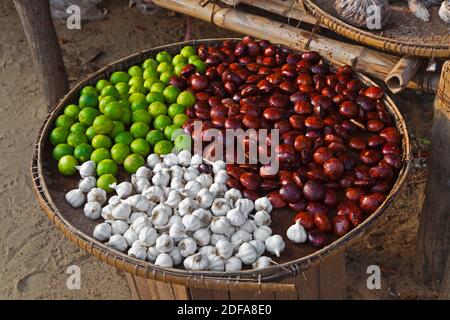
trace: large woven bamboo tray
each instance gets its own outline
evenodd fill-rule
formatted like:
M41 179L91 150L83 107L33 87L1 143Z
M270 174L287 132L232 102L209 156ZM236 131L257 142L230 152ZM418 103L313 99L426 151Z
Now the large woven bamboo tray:
M59 102L48 116L41 128L36 142L31 165L31 173L35 192L41 206L52 222L59 228L61 232L78 246L104 262L141 278L158 280L188 287L212 288L226 290L233 288L252 290L263 290L267 289L279 291L294 289L292 285L278 283L283 279L289 282L318 261L344 248L358 236L363 235L390 204L406 177L410 161L410 147L408 135L404 120L391 98L385 95L384 102L388 110L393 116L402 137L404 163L393 188L381 207L356 228L342 238L337 239L327 246L319 250L308 245L294 245L286 240L286 248L280 259L275 259L278 264L262 270L245 270L233 273L207 271L197 272L176 268L162 268L119 252L94 239L91 235L96 224L100 222L86 219L81 209L74 209L65 201L65 193L71 189L76 188L80 177L63 177L57 170L57 164L51 155L52 146L48 137L56 117L62 113L65 106L76 102L82 87L88 85L95 85L96 81L102 78L108 78L112 72L126 69L133 65L138 64L164 50L174 53L186 45L196 46L200 44L217 45L225 39L210 39L178 43L154 48L133 54L109 65L92 74L78 84ZM293 213L287 210L275 210L272 215L273 221L273 231L284 236L287 228L292 222ZM366 76L358 75L365 84L375 85ZM119 179L129 178L126 173L120 172ZM329 61L336 67L336 62Z
M384 51L404 55L421 57L450 58L450 26L445 24L438 16L437 12L440 7L433 7L429 9L431 16L431 22L423 22L409 12L406 3L391 3L392 13L388 23L383 30L379 31L364 30L353 26L339 19L334 7L334 0L297 0L302 3L308 12L318 19L319 22L339 34L345 37L366 45L374 47Z

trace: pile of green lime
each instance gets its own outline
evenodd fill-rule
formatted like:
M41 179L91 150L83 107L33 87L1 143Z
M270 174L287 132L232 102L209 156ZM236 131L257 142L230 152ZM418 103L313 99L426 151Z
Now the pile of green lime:
M52 155L58 162L58 169L62 175L70 176L76 173L76 166L90 159L97 164L97 186L109 191L109 184L115 181L118 171L118 166L122 165L127 173L135 173L137 169L145 164L145 157L152 152L162 155L170 153L175 149L179 151L190 147L190 137L182 131L182 126L188 119L186 109L192 107L195 102L195 96L189 91L182 91L178 88L169 84L171 77L178 75L187 64L193 64L198 72L203 73L206 67L192 46L185 46L175 57L166 51L159 52L155 58L148 58L140 65L134 65L126 71L114 71L108 79L100 79L94 86L88 85L81 89L78 104L71 104L66 106L63 113L55 120L55 127L51 132L49 138L54 147Z

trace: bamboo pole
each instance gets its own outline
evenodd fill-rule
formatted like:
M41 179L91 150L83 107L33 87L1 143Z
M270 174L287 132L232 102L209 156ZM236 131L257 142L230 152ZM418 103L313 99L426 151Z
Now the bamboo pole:
M398 62L392 70L387 76L384 81L389 89L395 94L400 92L405 89L407 85L417 72L422 64L422 59L415 57L403 56Z
M243 34L249 34L258 38L265 39L284 45L296 50L312 50L317 51L325 57L339 63L351 65L357 70L381 80L385 79L398 62L399 58L393 55L331 39L314 33L242 11L234 8L222 8L209 4L203 7L198 4L198 0L152 0L155 5L213 23L218 26ZM424 72L417 74L406 87L427 92L435 92L439 79L439 74Z

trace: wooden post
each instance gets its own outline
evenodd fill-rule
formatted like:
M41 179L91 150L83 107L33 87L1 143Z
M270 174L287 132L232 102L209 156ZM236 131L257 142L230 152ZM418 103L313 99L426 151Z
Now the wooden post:
M416 264L415 267L419 280L427 284L432 284L437 290L444 279L445 269L450 267L447 262L450 245L450 128L450 61L447 61L442 68L442 73L434 105L434 115L432 131L432 153L428 163L428 177L425 192L425 197L420 219L417 240ZM447 275L450 274L447 269Z
M49 110L51 110L58 100L62 98L69 90L69 86L66 72L56 33L51 16L49 1L47 0L34 1L24 0L14 0L15 6L21 20L31 51L37 69L42 91Z

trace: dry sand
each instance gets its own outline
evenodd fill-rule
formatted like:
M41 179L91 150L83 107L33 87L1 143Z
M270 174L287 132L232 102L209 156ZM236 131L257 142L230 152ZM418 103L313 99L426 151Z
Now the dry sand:
M41 96L35 72L20 23L11 1L0 1L0 25L9 27L0 30L0 146L2 153L0 164L0 299L127 299L131 297L124 275L81 250L68 240L54 227L40 208L31 187L29 171L30 158L36 134L46 115L46 107ZM347 255L348 267L347 283L349 298L382 299L410 298L414 299L435 298L435 292L418 286L412 279L411 270L417 224L417 216L421 203L424 184L424 170L414 170L391 209L387 211L370 233L352 246ZM84 23L81 30L67 30L63 25L56 25L61 40L64 57L70 79L77 80L105 64L142 49L183 40L185 29L185 19L161 10L158 16L142 16L133 9L127 9L123 1L105 1L110 12L106 21ZM412 132L419 137L427 137L431 119L431 97L408 93L398 98ZM193 38L208 38L234 35L203 22L193 21ZM372 264L380 265L383 269L381 290L367 290L366 285L366 267ZM75 264L81 268L81 290L68 290L66 268ZM80 56L86 55L94 47L106 52L92 63L86 63Z

